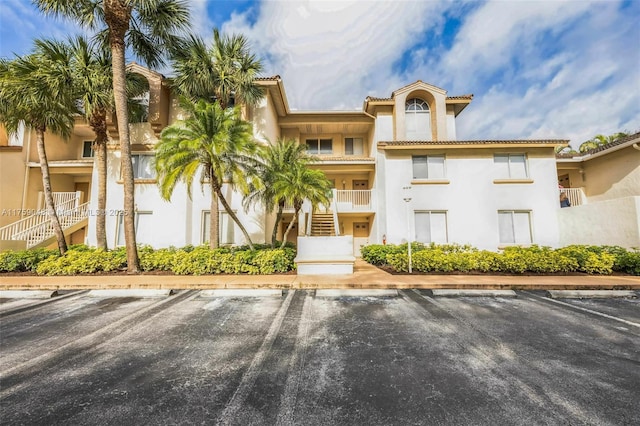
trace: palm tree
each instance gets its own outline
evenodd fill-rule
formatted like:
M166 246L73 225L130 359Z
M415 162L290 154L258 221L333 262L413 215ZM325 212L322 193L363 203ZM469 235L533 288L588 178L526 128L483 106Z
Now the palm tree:
M255 158L257 146L253 139L251 124L241 119L239 107L223 109L218 103L211 103L201 100L195 103L183 99L181 105L190 118L177 122L162 131L159 142L156 146L156 169L158 176L158 184L163 198L169 201L177 183L183 181L190 191L193 180L198 175L198 171L202 169L202 182L209 181L211 191L210 232L210 248L218 248L218 201L242 231L251 250L254 249L250 236L232 209L222 192L222 185L226 183L232 187L246 192L248 185L247 179L251 180L257 173L258 162Z
M294 214L292 220L284 233L281 248L285 246L287 237L295 222L303 205L305 199L311 203L312 211L319 204L328 204L331 198L331 183L322 171L318 170L310 169L304 165L299 165L296 167L290 167L288 171L281 176L274 184L274 190L278 199L283 199L293 204L294 210Z
M107 163L106 158L108 137L107 126L107 117L113 109L114 104L113 87L113 81L111 71L111 56L109 51L96 43L92 43L83 37L77 37L68 41L72 55L71 70L81 106L85 116L96 137L92 144L95 155L95 162L98 174L98 185L96 227L97 247L107 251L106 226L106 217L104 213L106 208L107 174ZM135 105L134 99L148 90L148 82L140 75L127 72L127 97L130 109Z
M129 131L129 118L127 108L125 58L125 50L127 45L131 47L134 54L141 58L148 66L153 67L163 63L162 57L163 51L173 49L180 44L181 40L176 34L187 27L189 23L189 15L186 1L178 0L34 0L39 9L46 14L70 18L82 25L91 29L100 28L99 38L109 44L112 58L113 87L121 153L121 164L124 194L124 226L128 273L139 273L139 259L136 245L134 215L135 206L134 197L134 180Z
M60 254L64 254L68 248L55 208L45 145L45 132L49 131L65 138L69 137L74 125L74 115L77 111L72 90L72 78L69 65L70 55L67 49L36 39L34 54L9 60L0 59L0 120L11 135L18 130L20 122L35 130L37 147L41 169L45 204L57 241Z
M248 42L244 36L240 35L223 36L214 28L214 37L212 46L208 48L202 39L196 36L191 36L184 44L183 48L174 53L172 63L175 74L173 81L174 86L179 93L195 101L201 99L219 102L222 108L239 104L254 106L263 98L264 94L262 90L254 81L263 68L261 62L250 52Z
M295 139L278 139L274 145L270 144L264 147L260 157L263 164L260 170L260 180L259 185L253 185L250 189L248 194L243 200L243 205L246 212L252 205L261 204L265 207L265 212L271 212L277 208L276 218L272 232L271 241L271 246L275 248L278 227L281 220L283 211L285 204L285 198L279 195L275 190L276 182L282 179L286 179L285 174L293 167L304 167L317 160L306 152L306 146L298 144Z
M611 135L607 136L600 134L596 135L591 139L585 142L580 145L579 150L582 153L584 153L591 150L608 144L614 142L619 139L628 135L628 133L622 132L618 132Z

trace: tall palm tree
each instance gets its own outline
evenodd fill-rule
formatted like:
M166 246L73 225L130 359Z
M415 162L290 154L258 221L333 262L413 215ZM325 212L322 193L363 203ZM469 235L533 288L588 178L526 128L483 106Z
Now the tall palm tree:
M254 106L263 98L264 94L262 90L254 81L262 69L262 63L250 51L247 39L241 35L221 35L218 30L214 29L213 44L208 48L202 39L196 36L192 36L185 41L182 48L174 53L172 63L175 74L173 84L179 93L193 100L217 101L224 108L238 104Z
M68 41L69 47L72 53L71 69L80 104L86 118L96 137L92 145L95 155L95 162L98 174L98 182L96 228L96 238L98 248L107 249L106 227L106 217L104 213L106 208L107 178L107 163L106 158L108 138L107 125L107 116L114 110L113 81L111 71L111 58L110 51L97 43L89 41L83 37L76 37ZM148 82L142 76L132 73L127 73L126 80L127 97L130 110L137 105L134 99L148 91Z
M284 233L281 248L285 246L287 237L295 222L302 207L304 201L307 200L311 203L312 209L321 204L327 205L330 201L332 192L331 183L323 172L319 170L310 169L304 165L300 165L296 167L292 167L277 180L274 184L274 190L278 197L293 204L294 210L294 214L292 220Z
M201 100L195 103L183 99L181 106L189 116L186 120L177 122L162 131L159 142L156 146L156 169L158 176L158 184L163 198L169 200L177 183L183 181L190 191L194 178L199 175L198 171L202 170L203 185L208 179L211 192L210 229L210 248L218 248L218 202L222 203L225 210L242 231L251 250L254 249L250 236L232 209L222 192L222 185L225 183L236 189L246 192L248 185L247 179L251 180L257 173L258 162L255 158L257 146L253 139L252 128L250 123L241 119L239 107L223 109L218 103L211 103Z
M253 205L260 204L264 206L266 212L271 212L277 208L276 217L271 238L271 246L275 248L278 227L281 221L286 199L275 191L276 183L282 179L286 179L285 174L293 167L304 167L316 161L316 158L306 153L306 146L298 144L295 139L278 139L275 143L265 146L261 153L260 181L258 185L251 186L248 195L242 200L246 212Z
M189 15L186 1L178 0L34 0L40 10L47 14L70 18L91 29L100 29L100 39L104 40L110 47L112 58L113 87L121 153L121 164L124 194L124 226L128 273L139 273L139 259L136 245L134 215L135 206L134 197L134 180L129 131L129 118L127 108L125 58L125 50L127 45L131 47L134 54L141 58L148 66L153 67L163 63L162 56L164 51L176 48L181 41L176 32L186 29L189 23Z
M63 47L52 45L46 41L36 40L33 54L11 60L0 59L0 120L10 134L18 130L20 122L35 130L37 148L41 170L45 203L48 215L55 234L59 251L63 255L68 247L55 208L45 145L45 132L49 131L59 135L66 139L70 136L74 123L74 115L77 111L74 94L72 90L72 78L69 65L70 59L70 52Z

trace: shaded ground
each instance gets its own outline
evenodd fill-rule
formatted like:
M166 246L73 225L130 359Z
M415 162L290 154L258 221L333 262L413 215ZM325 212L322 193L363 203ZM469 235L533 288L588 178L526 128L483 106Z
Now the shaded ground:
M628 425L640 423L640 299L563 301L567 306L545 300L542 293L518 292L518 298L434 298L429 291L402 290L398 298L319 298L311 291L297 290L281 298L200 298L198 292L188 291L164 299L92 298L82 294L4 316L0 325L0 424L298 424L302 425L353 424L381 425L434 424L595 424ZM2 299L0 312L12 307L28 305Z

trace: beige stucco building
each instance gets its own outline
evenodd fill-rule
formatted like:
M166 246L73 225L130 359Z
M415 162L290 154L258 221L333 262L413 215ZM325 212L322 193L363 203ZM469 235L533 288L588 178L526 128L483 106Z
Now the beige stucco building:
M421 81L399 88L387 98L367 97L358 111L294 111L290 109L282 79L275 76L257 79L266 95L257 108L245 109L244 114L253 123L256 140L264 144L282 138L294 138L320 159L313 167L323 170L334 186L332 204L316 212L304 207L291 239L296 241L298 236L346 236L351 254L358 255L361 245L375 243L399 243L411 240L426 242L471 244L477 247L495 250L513 244L559 246L561 239L555 147L567 144L565 140L457 140L456 119L472 101L473 95L450 96L445 90ZM137 241L159 247L203 244L208 238L209 191L193 188L191 198L185 186L177 186L170 203L160 198L152 165L153 149L161 130L182 116L176 100L163 76L133 64L132 70L145 76L150 82L148 122L132 125L131 137L136 181ZM93 136L91 130L79 119L71 140L66 142L47 134L47 147L54 177L53 186L55 192L83 193L78 203L88 200L86 212L86 232L76 231L71 241L95 245L95 217L97 176L86 146ZM2 209L37 209L41 178L32 135L27 130L22 143L6 141L0 149L2 172ZM111 247L123 244L122 217L123 191L120 179L120 156L116 124L111 122L108 161L107 238ZM225 188L227 198L256 243L269 240L275 214L256 208L246 213L242 207L242 195ZM242 235L221 207L220 244L243 244ZM292 219L293 210L287 208L279 236ZM0 225L6 225L20 218L4 216Z
M565 188L561 191L570 195L571 207L558 210L558 216L561 229L561 245L575 244L618 245L629 248L640 247L640 133L636 133L578 156L560 155L557 161L559 183Z

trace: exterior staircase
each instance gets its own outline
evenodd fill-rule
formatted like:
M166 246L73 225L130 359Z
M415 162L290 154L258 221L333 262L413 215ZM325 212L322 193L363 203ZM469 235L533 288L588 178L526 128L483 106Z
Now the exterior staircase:
M334 221L334 215L331 213L318 213L314 212L312 216L310 236L336 236Z
M41 209L32 212L23 218L0 229L0 249L11 249L15 250L45 247L55 242L55 235L48 216L46 210ZM87 226L88 221L89 203L80 204L82 192L67 192L63 193L54 193L54 201L59 220L65 237L74 232Z

